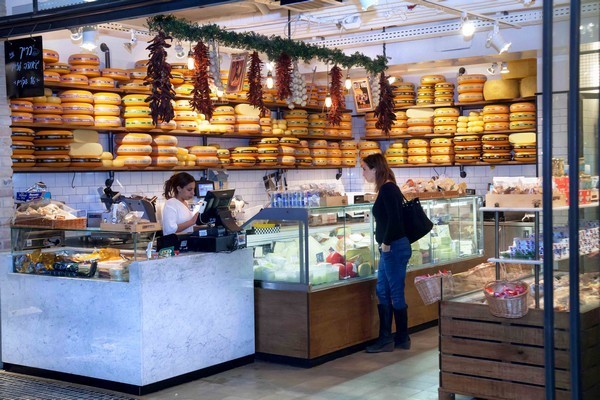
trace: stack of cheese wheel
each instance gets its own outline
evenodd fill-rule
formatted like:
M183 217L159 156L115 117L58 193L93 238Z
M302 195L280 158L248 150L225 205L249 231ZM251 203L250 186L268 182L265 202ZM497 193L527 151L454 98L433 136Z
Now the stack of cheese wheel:
M413 137L418 136L422 136L434 133L433 132L433 117L422 114L424 116L418 116L412 117L410 112L407 112L408 117L407 122L408 127L406 132ZM416 111L414 110L407 110L410 111Z
M43 124L62 124L63 122L62 116L63 112L63 109L60 98L53 98L51 89L45 88L44 91L45 96L37 97L33 97L33 122Z
M268 136L272 135L272 129L273 131L272 125L272 121L270 116L265 116L263 117L259 117L260 134L264 136Z
M468 117L467 132L470 134L477 133L481 133L484 131L484 127L483 116L478 112L472 111L474 112L470 112Z
M325 128L327 125L327 121L326 114L322 113L315 114L308 114L308 136L317 136L321 137L325 136Z
M280 119L272 118L271 121L271 134L275 136L289 135L290 133L287 127L287 121L284 119Z
M523 132L521 133L514 133L509 135L509 141L511 144L513 149L514 155L513 159L515 161L527 163L535 162L537 157L536 148L536 136L535 132Z
M337 134L338 138L352 138L352 115L349 113L342 113L341 116L341 120L338 126L337 127Z
M407 82L397 82L392 86L394 99L394 107L396 108L408 106L415 104L415 87L413 83Z
M57 51L49 49L43 49L42 53L42 57L44 64L55 63L59 62L59 54ZM57 72L44 69L44 82L60 82L60 76Z
M89 81L89 86L95 88L114 88L115 86L115 80L109 77L105 77L99 76L101 77L90 78Z
M258 154L258 148L254 146L237 146L239 147L229 148L231 163L232 167L251 167L255 165L257 160ZM293 155L293 148L292 153Z
M372 154L382 154L382 151L379 146L378 142L372 141L359 141L357 145L357 147L359 151L359 159L362 159Z
M212 144L208 146L192 146L188 148L190 154L195 156L195 162L197 166L206 167L215 167L219 166L219 159L217 156L218 152L218 148Z
M483 93L485 100L489 101L498 100L502 100L518 98L519 96L520 83L518 79L498 79L496 80L492 80L485 82L484 87Z
M329 122L329 119L324 130L325 137L331 138L335 138L339 137L339 132L338 134L339 126L340 125L335 125Z
M152 149L151 156L152 160L151 165L159 167L165 167L165 168L177 166L178 164L177 153L178 155L177 145L178 141L177 137L169 135L152 135Z
M194 69L189 69L187 63L171 63L172 71L174 71L182 74L184 78L184 82L190 79L187 79L193 77L194 73Z
M407 164L408 160L408 147L404 141L398 141L391 144L389 148L385 152L385 157L389 165L393 167L396 166L401 166Z
M235 131L240 134L255 135L261 134L260 117L260 109L248 104L239 104L234 107L234 111L236 115L236 120Z
M433 120L434 124L433 133L439 136L452 136L456 133L457 129L458 118L460 114L459 110L457 108L447 107L442 107L434 109Z
M455 135L467 135L472 134L468 131L468 127L469 117L467 116L462 116L462 115L457 117L457 127Z
M482 161L490 163L497 163L509 161L511 160L511 149L509 141L509 136L506 134L486 134L481 136L481 141L483 145Z
M311 166L313 161L309 147L308 140L300 140L298 145L295 149L294 158L295 156L295 165L299 167Z
M214 109L212 118L210 120L211 128L212 132L220 134L229 134L234 133L236 120L235 111L233 107L229 106L218 106Z
M381 129L376 129L376 124L378 120L374 112L369 112L365 114L365 138L378 138L386 136Z
M338 142L330 141L329 143L328 141L327 156L328 160L326 161L328 166L342 166L342 151Z
M454 93L455 85L451 83L447 82L440 82L435 84L434 99L435 104L449 104L453 103L454 99Z
M456 163L474 163L480 161L481 155L481 141L479 135L458 135L454 137L455 164Z
M408 126L407 122L408 118L405 111L395 111L396 119L393 123L390 132L389 137L403 137L407 136Z
M219 161L219 166L222 167L226 167L230 165L231 165L231 160L230 153L228 149L218 147L217 150L217 157Z
M287 126L292 136L301 137L309 136L308 129L309 123L308 118L308 114L306 110L298 109L292 109L284 112L283 117L287 122Z
M463 103L483 101L484 100L483 91L484 85L487 79L486 75L480 74L465 74L457 77L457 81L458 85L457 90L459 94L458 97L458 102Z
M67 63L63 63L57 62L53 63L45 62L44 65L44 77L50 76L52 82L57 82L56 78L58 75L58 82L60 82L60 76L71 73L69 65Z
M514 103L510 105L510 124L509 126L510 130L530 130L535 129L536 123L536 111L535 104L530 102L522 102L518 103Z
M102 147L98 142L98 132L90 130L77 130L79 129L73 131L73 142L70 146L70 150L69 154L71 159L71 166L77 167L94 168L104 166L103 159L109 157L112 161L112 154L109 153L105 154Z
M327 96L328 89L326 85L318 85L317 88L317 98L318 102L317 107L323 107L325 103L325 100Z
M33 167L36 161L34 154L35 147L33 142L35 137L35 133L32 129L20 127L13 127L11 130L11 136L12 162L15 167Z
M421 86L418 87L417 92L417 99L416 104L419 105L434 104L435 98L436 84L441 83L447 81L443 75L426 75L421 77L420 82Z
M317 139L319 140L310 140L309 142L310 156L312 157L314 166L326 166L328 162L327 160L328 154L328 140Z
M130 94L122 97L122 104L124 107L124 114L127 115L142 114L137 117L125 117L125 127L131 130L150 130L156 127L155 126L149 113L144 116L143 110L149 110L149 103L146 101L147 95L139 94ZM137 107L134 109L130 109L130 107Z
M197 112L192 109L187 109L179 108L178 110L174 110L174 116L173 120L176 122L177 130L186 131L198 131L198 116Z
M269 103L274 103L275 101L275 97L277 93L277 90L275 89L269 89L265 87L263 87L263 93L262 97L264 102Z
M110 92L98 92L93 94L94 100L94 125L97 127L105 127L109 128L114 127L120 127L123 125L120 117L121 111L120 105L122 100L119 94Z
M180 166L195 166L197 157L195 154L190 154L188 149L186 148L181 147L177 147L177 152L176 156L177 160L177 165Z
M430 162L438 164L448 164L454 162L454 154L453 139L444 137L442 138L434 138L430 140Z
M129 71L125 69L111 68L104 68L101 72L102 77L106 77L111 78L120 83L129 81L130 80Z
M429 140L417 138L418 139L410 139L407 141L408 151L408 160L407 160L409 164L424 164L429 163L429 154L430 156L429 147Z
M250 147L256 147L258 150L256 158L257 165L266 167L269 166L274 166L278 164L279 150L279 139L276 137L267 137L261 138L251 139L249 143Z
M356 166L356 159L358 154L357 143L351 140L344 140L340 142L339 147L342 153L341 165L345 167L351 167Z
M509 129L509 109L508 105L500 104L495 105L488 105L483 108L482 113L483 114L484 130L486 132L490 132Z
M157 124L157 131L171 130L176 129L187 130L182 128L179 128L177 118L180 117L179 122L188 121L196 115L196 123L198 115L195 113L193 113L193 108L189 100L176 100L173 105L174 111L175 119L167 123L161 122ZM132 111L137 112L147 112L147 117L151 117L150 108L147 106L138 106L134 109L132 106ZM184 122L183 125L185 127L193 126L193 124L187 125ZM130 108L126 107L126 112Z
M113 165L116 167L145 167L151 165L152 161L151 155L152 151L152 136L145 133L129 133L125 135L118 135L116 138L116 153L117 155L113 161Z
M10 100L11 118L11 124L26 123L33 123L33 103L31 97L27 100L23 99L14 99Z
M59 93L59 98L60 98L63 111L62 120L65 125L84 126L89 126L94 125L94 107L93 109L94 98L91 92L82 90L67 90Z
M192 84L188 83L182 83L184 84L177 85L174 89L176 95L184 96L188 96L191 95L192 91L193 91L194 87Z
M82 54L73 54L69 56L68 61L70 68L71 73L74 74L84 75L88 78L92 78L99 77L101 74L99 64L100 66L100 60L98 56L94 54L88 53Z
M42 130L35 133L34 141L35 149L36 166L61 167L69 165L71 161L69 155L74 137L72 132L68 130Z

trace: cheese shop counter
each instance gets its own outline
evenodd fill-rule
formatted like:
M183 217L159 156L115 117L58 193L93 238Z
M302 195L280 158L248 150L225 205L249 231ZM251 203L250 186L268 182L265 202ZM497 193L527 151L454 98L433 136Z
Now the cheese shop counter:
M70 379L136 394L143 394L205 375L209 371L221 370L252 361L255 352L253 262L251 249L242 249L229 253L188 253L177 257L133 262L129 265L129 281L121 281L16 273L13 269L13 253L3 253L0 259L0 314L2 325L2 360L5 369L18 372L52 374L60 379Z

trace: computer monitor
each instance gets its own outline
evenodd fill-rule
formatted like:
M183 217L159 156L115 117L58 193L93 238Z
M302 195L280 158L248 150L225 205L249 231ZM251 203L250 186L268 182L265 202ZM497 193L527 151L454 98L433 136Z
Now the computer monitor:
M195 196L200 198L204 198L206 195L208 191L210 191L214 190L214 183L215 182L203 179L202 180L196 181L195 192Z
M217 225L220 224L219 212L221 211L228 210L231 201L234 195L235 189L229 189L225 190L208 190L204 199L205 205L204 211L199 215L200 222L204 224L208 223L211 219L215 221Z

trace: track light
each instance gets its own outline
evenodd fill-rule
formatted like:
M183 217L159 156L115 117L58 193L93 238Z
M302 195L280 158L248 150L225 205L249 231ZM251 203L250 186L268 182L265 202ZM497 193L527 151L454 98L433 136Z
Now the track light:
M181 42L178 42L174 47L176 57L179 59L183 58L185 56L185 52Z
M274 82L272 72L269 70L267 73L266 83L266 87L269 89L272 89L274 86Z
M510 72L507 65L507 62L502 62L501 65L500 73L502 74L506 74Z
M491 64L490 67L487 68L487 72L491 75L495 75L497 71L497 67L499 66L495 62Z
M492 31L488 35L486 43L486 47L492 47L500 54L501 54L509 50L509 49L513 42L507 42L502 36L498 24L496 23Z
M82 28L80 27L76 28L72 28L70 29L71 33L70 36L71 40L76 41L78 41L82 39Z
M84 50L93 51L97 47L96 42L96 26L85 26L82 30L82 38L83 38L81 46Z
M461 33L465 39L470 40L473 36L475 32L476 28L475 23L471 20L468 19L468 14L465 12L463 12L462 17Z

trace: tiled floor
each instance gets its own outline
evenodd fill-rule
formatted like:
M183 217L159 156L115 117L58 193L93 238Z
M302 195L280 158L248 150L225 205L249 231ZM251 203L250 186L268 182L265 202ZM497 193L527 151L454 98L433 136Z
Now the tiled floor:
M302 399L325 400L418 400L438 400L437 392L439 376L438 367L438 331L436 327L412 335L412 350L399 350L389 353L370 354L360 352L308 369L294 367L261 361L192 382L141 397L145 400L175 399L180 400L275 400ZM457 395L456 399L464 400L469 398Z

